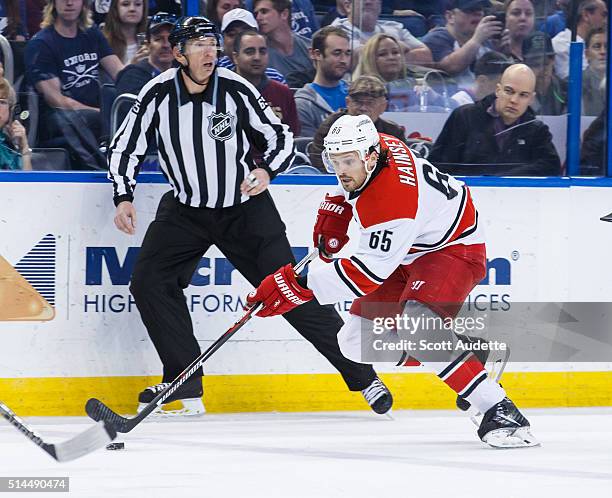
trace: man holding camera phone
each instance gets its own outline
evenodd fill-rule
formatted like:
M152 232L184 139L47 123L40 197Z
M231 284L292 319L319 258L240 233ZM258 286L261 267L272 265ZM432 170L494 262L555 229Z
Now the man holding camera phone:
M453 76L460 88L468 88L472 86L475 79L470 67L478 58L494 48L492 45L503 44L504 20L494 15L484 15L484 10L492 6L489 0L454 0L449 3L445 14L448 25L431 30L422 40L431 50L435 66Z

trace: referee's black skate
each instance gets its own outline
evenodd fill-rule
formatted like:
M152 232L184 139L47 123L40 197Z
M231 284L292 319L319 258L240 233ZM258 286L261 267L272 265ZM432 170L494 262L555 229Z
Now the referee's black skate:
M382 381L377 376L368 387L360 391L374 412L378 414L385 414L390 411L393 404L393 398L390 391Z
M481 440L492 447L499 448L514 448L540 446L539 441L530 433L530 424L510 399L506 397L501 401L489 409L484 415L477 433Z
M163 410L160 408L155 411L153 415L164 415L169 416L178 415L191 416L204 414L206 411L201 398L203 393L201 379L197 378L187 382L179 387L164 403L169 403L177 401L182 402L183 408L176 410ZM170 383L162 382L144 389L139 395L138 402L139 400L138 413L162 391L168 387Z

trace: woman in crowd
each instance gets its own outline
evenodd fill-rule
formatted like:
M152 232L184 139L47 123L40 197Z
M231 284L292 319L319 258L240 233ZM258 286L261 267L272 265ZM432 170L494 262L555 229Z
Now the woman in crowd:
M524 58L523 53L523 41L534 31L535 19L535 13L534 6L531 0L506 0L505 4L506 26L506 32L502 39L502 46L499 48L518 62L523 62Z
M180 0L145 0L148 6L148 14L152 16L159 12L165 12L180 17L182 14L182 5ZM111 0L90 0L91 6L93 13L93 19L95 23L100 26L104 23L110 7ZM26 0L29 2L41 2L44 4L47 0ZM204 12L205 7L201 8L201 12ZM202 3L203 6L206 4Z
M607 57L607 34L605 28L596 28L589 32L585 40L585 52L588 63L588 67L583 72L583 114L591 116L597 115L606 107L605 86L605 81Z
M242 0L207 0L206 5L206 17L211 21L216 24L220 31L221 22L223 17L225 13L236 8L243 8L243 4Z
M416 80L407 78L407 69L401 46L395 37L381 33L370 38L361 50L359 63L352 78L356 79L363 75L376 76L385 82L387 88L388 106L387 111L404 111L409 107L417 104L417 98L414 88Z
M408 68L405 62L401 46L395 37L381 32L371 37L362 48L358 65L352 79L358 78L362 75L369 75L376 76L385 82L387 89L388 104L387 111L393 112L426 110L431 106L443 106L443 100L437 92L429 87L423 95L424 87L418 84L415 78L408 76Z
M6 79L0 77L0 170L32 170L31 157L31 151L28 143L26 131L23 125L17 120L13 120L13 114L16 103L16 95L14 90Z
M109 10L104 23L103 32L114 52L124 64L136 63L143 59L147 56L147 51L145 46L140 43L137 35L141 33L144 35L146 31L148 16L148 3L144 0L112 0Z

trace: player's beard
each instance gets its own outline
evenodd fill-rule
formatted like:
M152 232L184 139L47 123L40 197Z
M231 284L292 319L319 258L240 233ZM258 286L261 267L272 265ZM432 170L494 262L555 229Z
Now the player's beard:
M360 189L364 184L366 180L367 176L360 182L352 176L343 175L338 178L343 189L348 192L353 192Z

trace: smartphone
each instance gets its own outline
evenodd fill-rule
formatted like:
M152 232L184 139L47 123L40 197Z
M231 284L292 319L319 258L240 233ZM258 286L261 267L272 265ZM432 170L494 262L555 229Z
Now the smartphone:
M142 32L140 32L136 34L137 44L139 49L143 44L147 43L146 42L146 40L147 36L146 33Z
M505 30L506 16L505 12L498 12L494 14L495 16L495 20L501 23L502 30L502 32L504 28ZM502 33L500 33L493 38L497 39L501 39Z
M506 19L506 15L505 12L498 12L494 14L495 18L495 20L500 22L503 28L505 28Z

